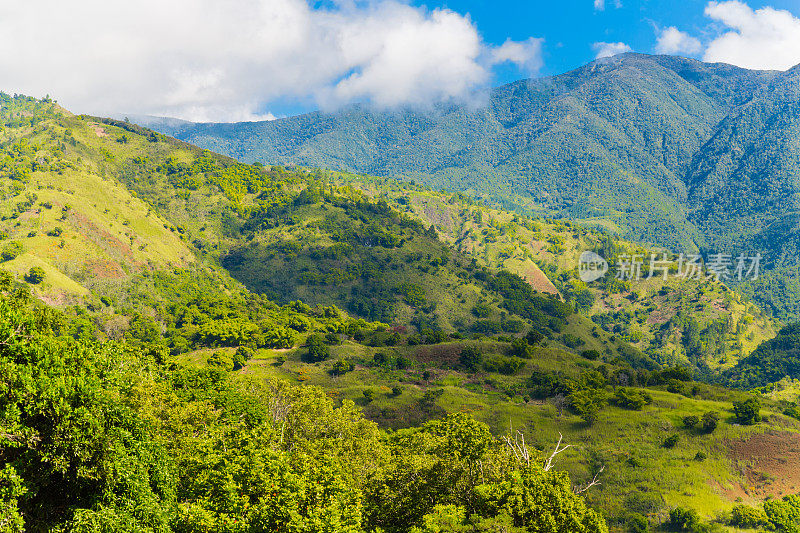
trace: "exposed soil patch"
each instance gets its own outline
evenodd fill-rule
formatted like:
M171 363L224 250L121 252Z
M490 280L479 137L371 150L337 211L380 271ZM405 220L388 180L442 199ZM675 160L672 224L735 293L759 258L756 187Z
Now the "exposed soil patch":
M118 262L111 260L87 260L85 263L85 267L93 278L100 279L117 279L126 278L126 273L125 272Z
M538 267L532 265L526 269L522 276L535 290L546 293L553 294L558 294L558 290L546 276Z
M727 443L729 457L734 461L746 480L742 485L726 491L726 495L733 498L740 496L742 492L751 498L761 499L767 496L779 497L800 492L800 433L771 431L767 433L752 435L749 439Z
M89 122L88 125L95 133L98 137L107 137L108 133L104 130L104 128L97 123L93 122Z
M453 344L442 344L438 345L420 346L412 356L418 361L428 363L432 362L453 364L457 363L463 346Z

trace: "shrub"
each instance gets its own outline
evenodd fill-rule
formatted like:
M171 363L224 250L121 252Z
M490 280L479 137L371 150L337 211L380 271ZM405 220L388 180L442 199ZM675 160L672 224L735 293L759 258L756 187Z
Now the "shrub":
M459 365L463 368L471 372L476 372L483 362L483 354L477 346L465 346L462 350L459 356Z
M765 526L769 524L769 521L766 512L761 508L755 508L740 504L735 506L732 510L730 524L736 527L743 528L757 528L760 526Z
M647 393L643 391L638 391L634 389L626 388L622 387L617 390L612 401L620 407L633 410L641 410L646 405L652 403L652 397Z
M236 351L236 355L241 357L245 361L253 358L255 354L254 350L246 346L239 346Z
M632 513L628 515L626 522L627 526L627 531L630 533L645 533L649 532L649 524L645 516L637 513Z
M368 403L372 402L375 398L375 393L373 389L367 389L362 392L363 396Z
M733 403L733 407L737 422L742 424L749 425L759 422L761 420L760 411L761 406L758 398L753 397L742 401Z
M330 356L330 349L326 344L323 336L314 334L309 337L307 343L307 350L304 359L305 362L316 363L327 360Z
M673 434L668 437L663 441L662 446L669 449L674 448L677 444L679 442L680 438L678 434Z
M55 237L59 237L63 234L63 229L60 227L56 227L46 233L49 236Z
M686 531L691 532L699 530L701 526L700 518L696 510L679 507L671 510L669 515L669 519L667 523L668 528L673 531Z
M394 386L396 387L392 387L392 395L395 397L397 397L401 395L403 391L402 387L398 386Z
M210 366L226 370L230 370L234 369L234 364L231 357L227 353L223 351L215 351L207 360L207 364Z
M351 361L340 360L335 362L330 372L333 376L339 376L344 374L350 371L354 370L355 366Z
M511 345L508 351L509 355L522 358L528 359L532 358L533 349L525 338L520 338L512 341Z
M719 415L714 412L708 412L703 415L701 419L702 427L703 431L707 433L711 433L717 428L719 421Z
M587 359L591 360L595 360L599 359L601 355L599 351L597 350L591 349L593 350L585 350L581 352L581 356Z
M3 248L2 252L0 252L0 258L4 261L10 261L14 259L23 253L24 249L21 243L17 242L11 242Z
M233 370L236 371L244 367L247 361L243 354L238 350L234 354L232 359L233 365Z
M694 459L697 461L701 462L707 459L707 454L703 451L698 451L695 456Z
M677 394L686 395L686 389L687 391L686 385L682 382L676 379L669 379L667 383L667 391L673 393Z
M683 422L686 427L690 429L692 429L696 427L700 422L700 421L699 417L692 415L690 415L683 418Z
M46 275L44 270L40 267L32 267L24 277L27 282L33 284L38 284L44 281Z

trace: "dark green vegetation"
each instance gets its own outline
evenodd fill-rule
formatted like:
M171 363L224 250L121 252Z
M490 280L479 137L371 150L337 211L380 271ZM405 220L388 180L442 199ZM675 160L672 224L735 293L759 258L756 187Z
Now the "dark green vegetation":
M10 276L4 276L0 288L0 399L0 531L34 531L217 531L336 532L383 531L441 531L441 526L473 531L496 531L500 526L515 531L564 531L594 533L608 531L603 519L574 494L567 474L543 469L538 459L519 458L484 425L460 414L384 437L374 423L365 420L353 402L333 403L321 389L235 378L216 368L201 370L176 366L157 351L111 341L97 345L73 338L67 317L42 306L31 307L24 291L10 296Z
M3 98L0 250L7 251L1 268L14 276L15 297L6 292L1 305L9 340L0 340L6 401L0 422L3 506L24 516L29 530L123 530L226 531L410 531L603 531L603 523L586 505L598 510L613 530L667 527L674 512L698 528L728 525L727 513L739 497L751 504L764 495L784 495L795 478L753 470L747 439L795 437L800 426L795 401L755 395L710 384L772 333L772 323L753 304L724 286L709 282L580 285L575 272L575 255L588 248L614 253L648 250L609 234L566 222L534 219L481 206L467 198L366 177L239 163L125 122L73 116L47 101ZM557 456L555 470L542 470L560 435L571 448ZM796 451L785 449L774 454L780 461L797 462ZM600 484L580 492L597 475Z
M723 64L707 64L676 57L627 54L597 61L564 75L516 82L493 90L486 108L442 106L433 111L377 112L358 106L330 115L316 113L269 122L233 124L152 124L177 137L249 161L301 164L418 180L428 185L485 197L506 208L606 224L628 238L688 252L763 253L767 273L749 292L782 318L800 316L800 284L796 271L799 243L796 176L800 151L797 147L800 69L794 68L784 73L751 71Z

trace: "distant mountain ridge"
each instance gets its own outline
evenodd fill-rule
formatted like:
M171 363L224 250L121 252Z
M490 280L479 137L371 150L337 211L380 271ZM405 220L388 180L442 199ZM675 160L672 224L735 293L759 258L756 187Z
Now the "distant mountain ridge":
M752 291L782 317L800 315L795 257L800 249L798 198L800 191L800 71L757 71L675 57L625 54L595 62L561 75L512 83L493 90L485 108L441 105L426 111L406 109L384 113L356 105L332 114L318 112L267 122L224 124L148 123L154 128L188 142L247 161L306 165L412 179L434 187L464 191L508 208L600 224L629 238L682 251L742 253L763 252L766 272L780 272L781 298L757 287ZM767 276L770 288L776 284Z

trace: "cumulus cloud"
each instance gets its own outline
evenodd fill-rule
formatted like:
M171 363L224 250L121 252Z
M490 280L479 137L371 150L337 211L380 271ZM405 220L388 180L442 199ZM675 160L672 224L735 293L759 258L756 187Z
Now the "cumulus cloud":
M600 11L604 10L605 8L605 0L594 0L594 9Z
M701 42L697 38L693 37L686 33L679 30L675 27L669 27L660 31L655 48L656 52L660 54L682 54L693 55L699 53L702 48Z
M305 0L140 0L132 3L101 0L31 0L0 3L0 90L41 96L48 93L72 110L98 114L130 113L163 115L196 120L249 120L274 118L267 112L270 103L284 98L305 101L329 108L355 101L391 106L463 98L489 82L493 64L510 61L533 73L541 67L541 40L509 41L497 48L485 44L470 18L447 9L428 10L395 0L368 0L364 2L334 2L330 8L314 8Z
M530 38L526 41L516 41L508 40L502 45L491 50L491 62L494 64L509 62L515 64L527 73L532 75L538 72L543 66L542 47L545 39L537 38Z
M595 59L607 58L615 55L632 51L632 49L626 44L622 42L594 42L592 47L596 54Z
M705 14L712 19L724 25L727 29L709 44L703 56L704 61L715 62L724 62L747 68L785 70L800 63L800 20L788 11L766 7L754 10L744 3L734 0L721 2L712 1L706 7Z

